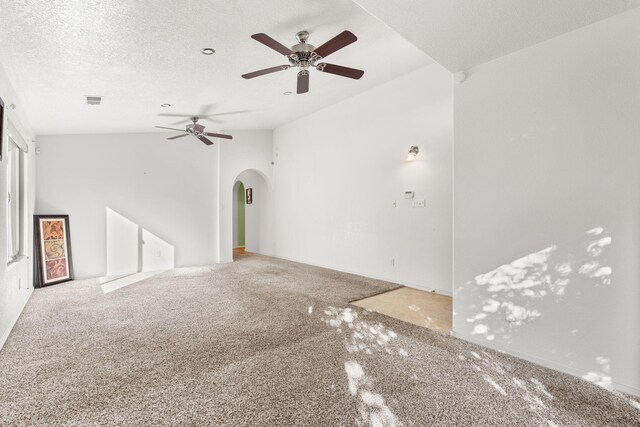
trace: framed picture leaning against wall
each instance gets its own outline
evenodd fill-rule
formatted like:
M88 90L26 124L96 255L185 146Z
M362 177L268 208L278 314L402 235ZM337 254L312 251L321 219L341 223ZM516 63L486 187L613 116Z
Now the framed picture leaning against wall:
M69 215L34 215L34 246L36 273L35 287L42 287L73 280L72 256L70 244Z

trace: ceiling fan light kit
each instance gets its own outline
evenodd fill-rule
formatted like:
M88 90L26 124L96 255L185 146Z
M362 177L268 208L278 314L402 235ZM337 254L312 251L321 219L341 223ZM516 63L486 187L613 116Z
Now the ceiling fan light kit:
M298 67L297 78L297 93L301 94L309 92L309 69L314 68L318 71L355 79L360 79L365 71L323 62L322 60L329 55L357 41L357 37L349 31L344 31L317 48L308 43L309 33L305 31L301 31L296 34L298 44L288 48L264 33L255 34L250 37L285 56L288 60L289 64L269 68L242 75L246 79L251 79L263 75Z

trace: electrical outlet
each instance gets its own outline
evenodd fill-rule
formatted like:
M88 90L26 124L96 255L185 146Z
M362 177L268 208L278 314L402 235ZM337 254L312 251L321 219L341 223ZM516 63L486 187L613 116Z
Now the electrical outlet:
M393 257L391 260L391 266L395 266L395 260Z
M161 250L157 250L156 255L157 257L161 257Z
M419 200L413 200L412 203L412 207L417 208L422 208L426 207L426 201L425 199L421 199Z

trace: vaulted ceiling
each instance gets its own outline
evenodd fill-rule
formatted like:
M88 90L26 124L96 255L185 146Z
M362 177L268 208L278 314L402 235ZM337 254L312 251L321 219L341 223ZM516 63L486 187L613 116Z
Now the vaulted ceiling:
M639 6L640 0L354 0L272 0L266 1L130 0L0 0L0 61L23 100L21 108L38 134L148 132L156 125L173 125L178 120L157 115L168 113L196 114L204 110L220 114L214 122L203 123L213 130L273 128L357 94L417 68L437 62L455 73ZM357 81L312 70L309 94L295 95L296 69L247 80L240 77L244 73L287 63L284 57L251 39L251 34L265 32L287 46L296 44L295 34L302 29L311 32L309 43L318 46L347 28L358 36L359 41L331 55L326 61L365 70L364 78ZM102 106L86 106L84 95L103 95ZM209 46L217 53L207 57L199 51ZM160 108L166 102L173 106Z
M352 96L433 61L404 38L349 0L280 0L258 1L219 0L214 1L126 0L1 0L0 60L24 102L23 108L37 134L140 132L154 131L154 125L170 125L177 120L156 115L163 113L194 114L209 107L211 113L243 112L217 116L217 122L203 123L214 129L272 128ZM287 63L286 58L249 37L263 31L287 46L296 44L295 34L301 30L309 30L311 44L318 46L347 28L360 40L326 58L328 62L365 70L365 75L358 81L311 70L310 93L295 95L296 73L293 69L249 80L240 78L244 73ZM86 106L84 95L103 95L102 106ZM214 47L216 54L203 56L201 48ZM171 108L160 108L163 103L173 104Z
M451 72L461 71L549 39L639 6L640 0L393 0L353 0L366 10L385 22Z

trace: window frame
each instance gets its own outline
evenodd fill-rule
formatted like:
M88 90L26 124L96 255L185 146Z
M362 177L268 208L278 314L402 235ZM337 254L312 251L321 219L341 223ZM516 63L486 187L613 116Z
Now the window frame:
M7 149L5 156L7 163L6 177L7 187L7 219L6 223L7 237L7 263L12 264L21 260L26 254L26 226L27 222L26 217L26 182L27 176L26 172L28 147L26 144L20 144L21 140L17 140L10 132L7 132Z

